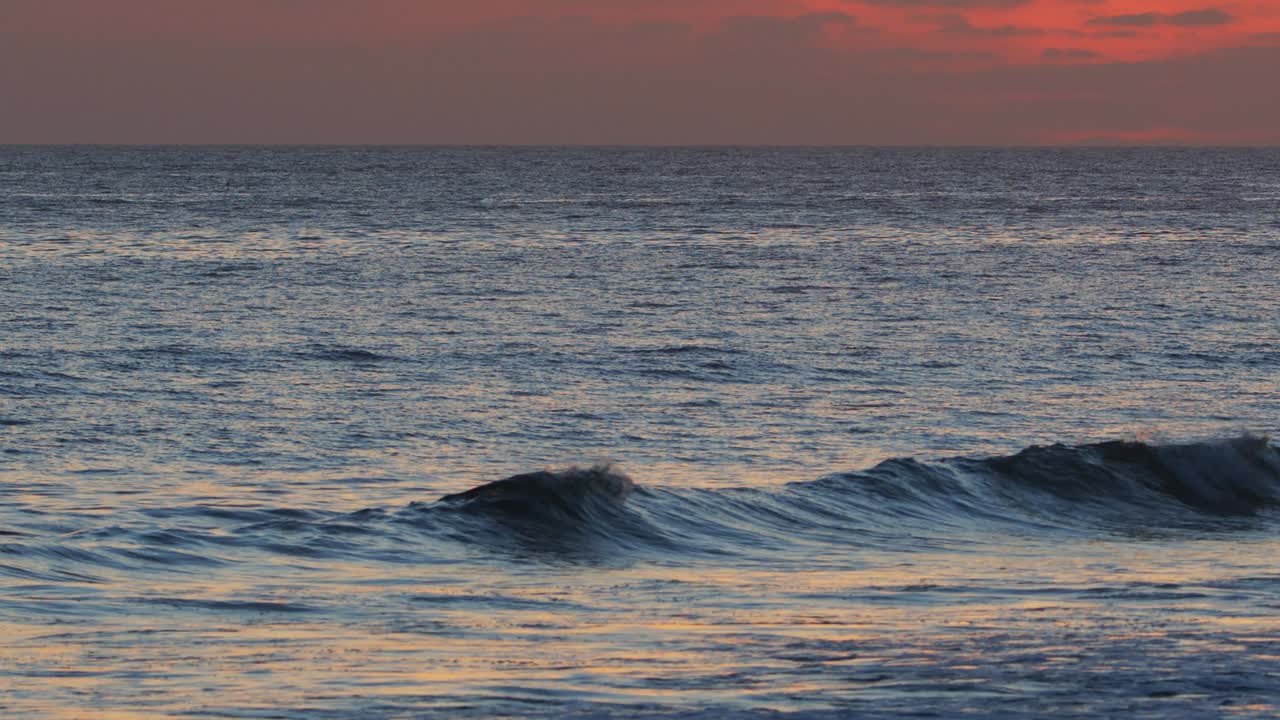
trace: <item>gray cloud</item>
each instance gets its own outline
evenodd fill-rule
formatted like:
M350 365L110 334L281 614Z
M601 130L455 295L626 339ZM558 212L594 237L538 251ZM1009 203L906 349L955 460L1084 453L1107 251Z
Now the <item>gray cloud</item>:
M1165 22L1171 25L1186 27L1213 26L1228 24L1234 21L1235 17L1228 13L1215 8L1188 11L1165 16Z
M867 4L881 6L913 8L983 9L1007 9L1027 5L1033 0L861 0Z
M1036 28L1031 28L1009 25L990 27L980 27L972 25L965 16L957 14L948 14L933 18L940 32L964 35L988 37L1014 37L1037 36L1045 34L1044 30Z
M1100 53L1086 49L1072 48L1051 48L1043 49L1041 56L1047 60L1063 61L1082 60L1091 60L1103 57Z
M1097 17L1088 21L1087 25L1114 27L1152 27L1158 25L1169 25L1183 27L1193 27L1214 26L1228 24L1234 21L1234 16L1215 8L1202 9L1171 14L1158 13L1154 12Z
M744 16L733 16L721 21L722 34L743 38L752 41L771 43L806 43L819 35L829 26L852 27L858 22L854 16L839 12L825 12L808 14L796 17Z

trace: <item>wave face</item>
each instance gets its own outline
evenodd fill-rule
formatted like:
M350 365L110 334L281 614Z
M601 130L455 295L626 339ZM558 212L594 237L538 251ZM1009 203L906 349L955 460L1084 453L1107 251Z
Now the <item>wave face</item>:
M426 512L445 512L455 524L460 522L485 542L517 543L524 546L566 553L574 553L606 545L617 547L664 543L663 534L643 518L627 509L624 504L635 489L633 481L626 475L605 464L588 468L571 468L558 472L542 471L520 474L485 484L464 492L444 496L435 505L424 508Z
M580 516L589 505L601 502L610 503L623 501L634 489L634 483L626 475L615 472L608 466L597 466L589 469L572 468L560 473L544 471L522 474L482 485L465 492L443 496L440 501L456 503L469 510L492 509L510 513L535 513L554 508L557 515L563 514Z
M22 524L0 530L0 574L49 580L162 567L186 571L239 564L245 552L321 561L388 562L431 565L480 554L551 563L625 563L655 561L843 562L857 552L902 553L1006 543L1012 538L1050 541L1061 537L1159 539L1270 530L1280 517L1280 452L1264 438L1245 436L1225 440L1176 444L1115 441L1075 446L1035 446L1007 456L934 460L891 459L864 470L779 486L691 489L664 484L641 485L609 465L523 473L433 500L345 513L305 508L239 508L201 505L147 508L118 516L112 524L95 527L56 526L54 536Z
M629 477L608 466L520 474L445 497L432 504L416 504L414 509L462 532L452 537L466 541L562 551L596 549L727 554L811 552L816 545L910 550L920 545L968 541L986 534L1052 532L1119 532L1127 534L1238 529L1269 507L1280 506L1280 455L1265 437L1244 436L1225 440L1177 444L1114 441L1076 446L1032 446L1014 455L983 458L952 458L929 462L906 458L888 460L864 471L836 474L779 488L691 489L637 487Z
M1251 515L1280 500L1280 458L1265 437L1244 436L1224 441L1158 445L1137 442L1115 441L1075 447L1032 447L1013 456L980 461L991 475L1028 487L1045 490L1070 501L1107 500L1135 505L1165 506L1171 499L1194 510L1213 515Z

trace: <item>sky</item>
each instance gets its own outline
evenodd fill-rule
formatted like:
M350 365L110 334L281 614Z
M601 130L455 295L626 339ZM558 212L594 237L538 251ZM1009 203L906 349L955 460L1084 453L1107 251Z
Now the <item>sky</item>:
M1280 0L547 0L0 0L0 143L271 143L968 145L1137 144L1280 145Z

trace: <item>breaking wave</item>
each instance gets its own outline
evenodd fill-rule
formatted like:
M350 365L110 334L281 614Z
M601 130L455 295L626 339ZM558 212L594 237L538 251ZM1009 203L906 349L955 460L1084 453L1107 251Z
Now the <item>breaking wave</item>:
M1052 541L1065 533L1078 537L1167 538L1171 535L1274 531L1280 511L1280 452L1264 437L1244 436L1225 440L1176 444L1115 441L1075 446L1036 446L1008 456L935 460L891 459L870 468L777 487L712 489L638 485L611 465L524 473L404 507L343 513L288 509L148 508L130 522L50 536L0 528L0 575L52 580L74 576L93 583L98 572L134 567L193 572L212 565L240 562L249 553L403 563L448 563L479 552L550 562L606 562L708 558L774 561L783 558L816 562L818 558L846 558L859 551L908 552L1008 541L1010 535Z
M854 546L906 550L976 541L995 533L1118 533L1133 536L1189 531L1229 531L1258 526L1257 515L1280 503L1280 454L1265 437L1243 436L1227 440L1174 444L1115 441L1075 446L1034 446L1010 456L922 461L909 458L890 459L864 471L836 474L779 488L697 489L636 486L627 476L608 466L520 474L416 506L419 511L456 528L460 518L468 523L468 541L543 548L601 548L703 554L753 554Z

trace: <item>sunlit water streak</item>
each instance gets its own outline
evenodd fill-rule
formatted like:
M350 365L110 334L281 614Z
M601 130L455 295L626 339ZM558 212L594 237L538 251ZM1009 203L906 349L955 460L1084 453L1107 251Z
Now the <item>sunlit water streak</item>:
M740 716L1275 717L1280 689L1280 457L1258 434L1276 429L1280 280L1280 151L326 148L0 148L0 638L0 715L16 717L707 717ZM622 466L524 477L465 492L508 475L612 459Z

